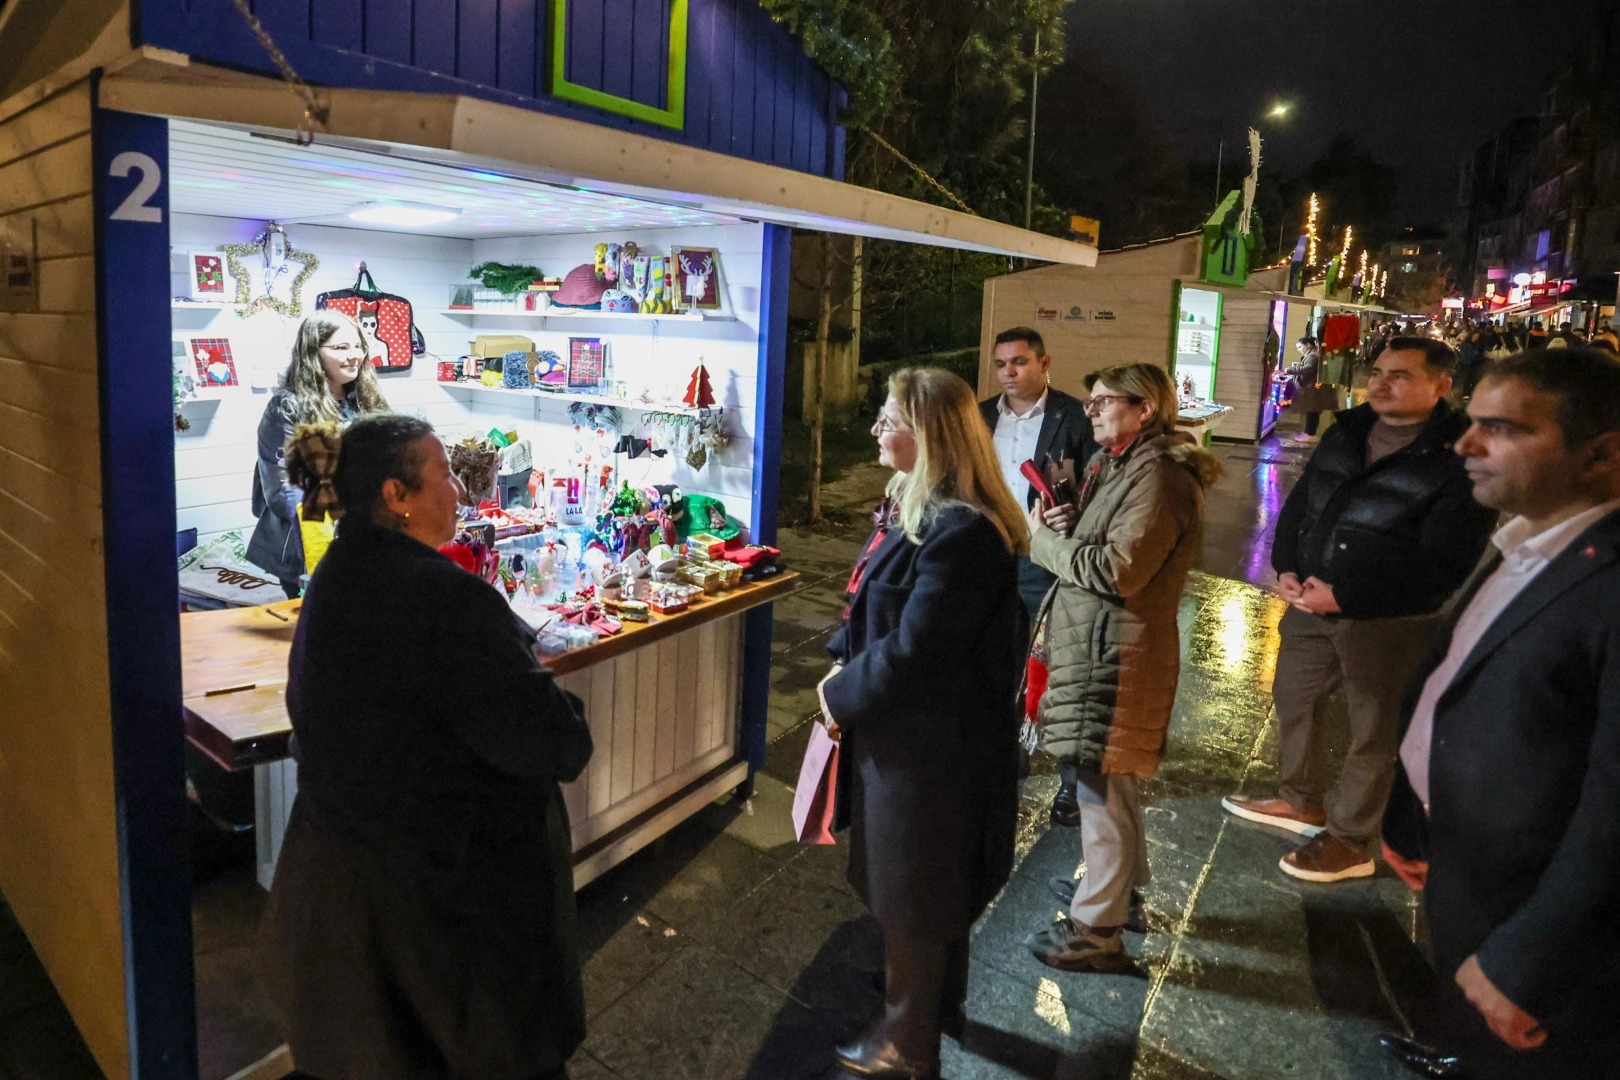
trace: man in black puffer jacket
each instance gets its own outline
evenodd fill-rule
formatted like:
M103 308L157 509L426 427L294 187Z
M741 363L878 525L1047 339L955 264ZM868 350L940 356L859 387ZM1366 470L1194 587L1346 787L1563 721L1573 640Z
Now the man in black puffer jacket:
M1222 806L1239 817L1287 829L1313 839L1281 860L1283 872L1306 881L1327 882L1370 876L1376 870L1371 850L1393 779L1400 702L1404 689L1431 646L1438 610L1476 567L1497 516L1473 500L1467 470L1451 446L1469 427L1468 417L1445 402L1458 361L1451 347L1429 338L1394 337L1380 354L1369 378L1367 404L1338 413L1279 514L1272 553L1281 595L1292 606L1280 622L1281 642L1273 691L1279 731L1280 783L1276 798L1229 796ZM1331 788L1326 781L1324 706L1331 693L1342 686L1348 699L1351 732L1340 778Z

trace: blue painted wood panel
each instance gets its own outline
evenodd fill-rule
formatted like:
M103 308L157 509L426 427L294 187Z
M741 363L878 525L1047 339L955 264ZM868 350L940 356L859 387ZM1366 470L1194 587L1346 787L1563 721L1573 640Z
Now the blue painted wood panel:
M475 96L820 175L842 178L842 132L837 123L843 92L753 0L688 0L685 127L674 129L549 96L549 0L254 0L254 10L298 72L310 83L357 88ZM658 109L667 108L671 0L568 0L567 81ZM136 43L173 49L198 59L277 76L272 65L231 4L191 0L144 0L134 7Z

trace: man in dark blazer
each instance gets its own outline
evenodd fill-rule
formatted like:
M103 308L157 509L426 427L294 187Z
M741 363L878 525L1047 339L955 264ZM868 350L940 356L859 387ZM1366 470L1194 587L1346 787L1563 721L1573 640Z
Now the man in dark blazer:
M1385 858L1412 888L1423 889L1442 999L1432 1034L1438 1052L1385 1035L1390 1050L1421 1074L1485 1080L1614 1076L1620 1057L1620 740L1620 362L1603 351L1530 352L1500 362L1487 373L1470 403L1472 426L1458 442L1480 503L1516 516L1492 537L1498 551L1458 599L1441 640L1414 682L1403 712L1400 764L1383 825Z
M997 334L993 345L992 370L1003 393L980 402L980 410L990 430L1003 476L1019 504L1031 509L1040 495L1019 471L1023 461L1032 461L1044 472L1077 478L1098 448L1083 401L1049 386L1050 359L1040 334L1031 327L1014 327ZM1019 556L1019 591L1033 624L1043 599L1056 578L1025 556ZM1066 771L1051 811L1054 822L1073 827L1080 821L1074 777Z
M996 336L991 367L1003 392L980 403L980 411L993 436L1003 475L1019 504L1031 509L1039 495L1019 470L1023 461L1032 460L1044 471L1050 462L1067 474L1078 476L1098 447L1082 400L1048 386L1051 361L1040 334L1030 327L1014 327ZM1020 560L1020 593L1033 619L1054 577L1024 556Z

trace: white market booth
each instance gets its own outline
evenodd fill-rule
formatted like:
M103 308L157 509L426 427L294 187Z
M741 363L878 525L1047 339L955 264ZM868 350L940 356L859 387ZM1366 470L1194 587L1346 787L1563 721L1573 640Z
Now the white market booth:
M839 89L749 0L636 1L670 30L617 43L602 2L502 4L499 18L354 0L310 6L260 2L257 14L330 111L311 145L300 145L304 110L230 6L148 0L138 9L14 0L0 17L0 236L11 275L0 309L0 762L0 886L108 1077L196 1077L196 1016L186 849L185 738L225 769L256 769L261 881L268 881L297 774L285 756L284 651L298 602L180 616L175 536L193 528L201 544L253 528L248 500L256 427L297 326L320 294L353 287L361 262L381 289L409 300L424 351L378 375L387 402L448 432L512 432L532 445L536 468L578 468L595 430L571 405L617 409L619 434L651 436L652 419L695 413L680 397L701 362L726 439L703 459L613 456L614 480L715 498L754 544L775 540L790 229L798 226L1076 264L1096 262L1095 249L843 184ZM772 598L792 584L776 578L702 597L686 612L554 657L556 670L587 702L598 751L586 775L567 791L582 882L749 778L763 760ZM597 244L628 242L656 254L707 249L717 265L712 302L683 312L615 312L465 307L469 268L484 261L532 265L557 278L594 259ZM593 382L547 393L440 376L481 335L518 336L565 358L585 338L601 365ZM349 215L375 202L455 212L441 221L360 221ZM204 383L179 409L190 428L175 432L175 356ZM196 276L226 254L225 298Z

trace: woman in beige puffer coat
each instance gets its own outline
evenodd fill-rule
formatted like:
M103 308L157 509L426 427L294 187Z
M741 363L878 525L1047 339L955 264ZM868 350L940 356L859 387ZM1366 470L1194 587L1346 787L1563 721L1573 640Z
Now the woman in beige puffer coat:
M1167 373L1154 365L1132 364L1105 369L1087 378L1095 436L1103 448L1086 467L1078 508L1038 509L1032 515L1031 559L1059 578L1043 605L1048 683L1039 709L1044 744L1077 779L1086 874L1079 883L1055 879L1053 889L1070 902L1070 916L1026 941L1038 958L1063 970L1111 969L1126 964L1120 928L1140 922L1136 892L1149 878L1136 780L1154 775L1162 755L1179 673L1179 636L1176 615L1187 574L1196 559L1204 507L1203 488L1220 476L1221 461L1175 427L1177 400Z

